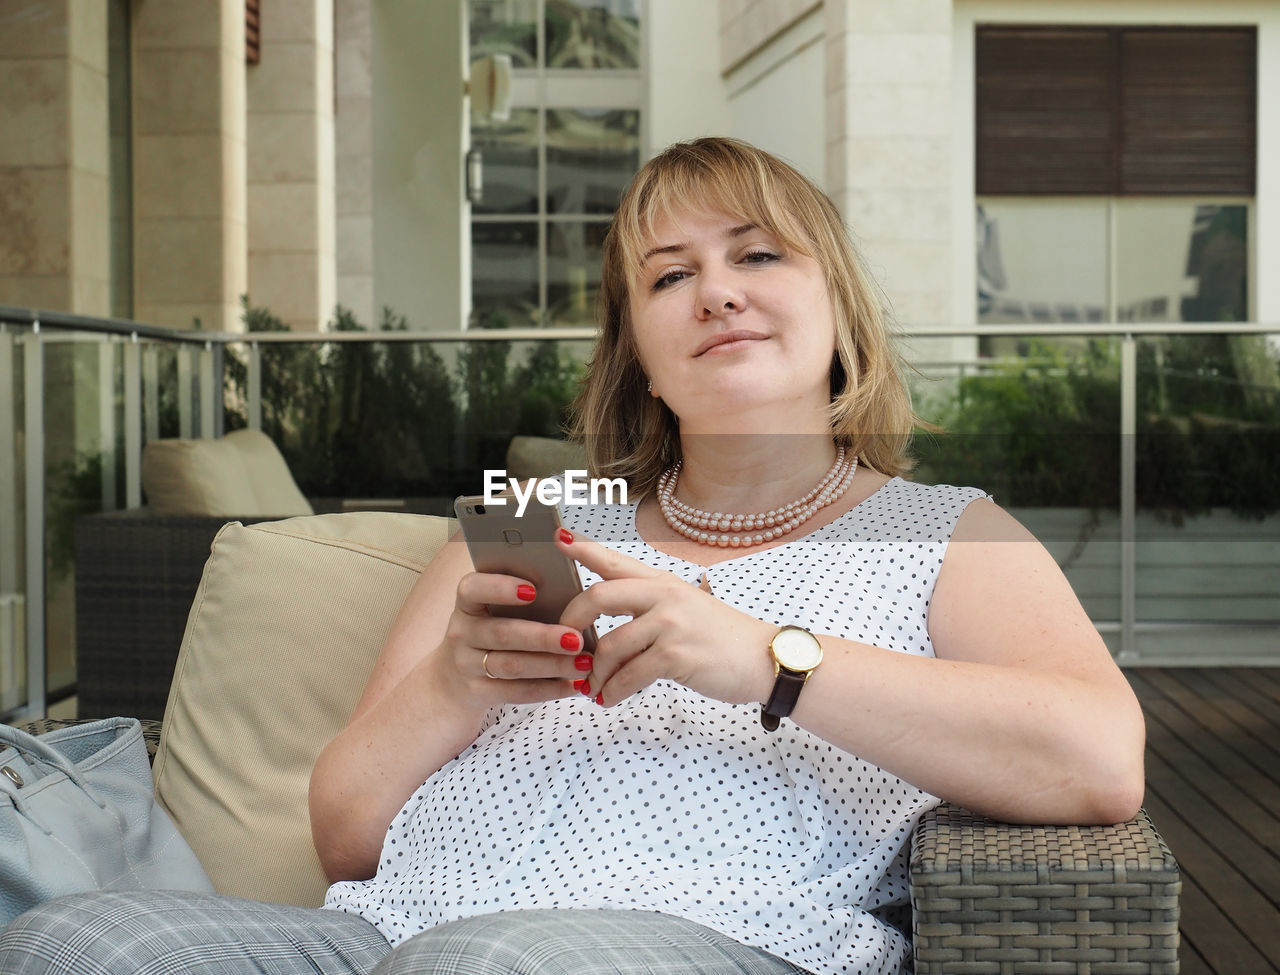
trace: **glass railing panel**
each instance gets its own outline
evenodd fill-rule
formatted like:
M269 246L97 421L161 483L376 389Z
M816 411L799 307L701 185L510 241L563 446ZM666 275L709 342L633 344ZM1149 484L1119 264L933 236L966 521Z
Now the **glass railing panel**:
M31 333L23 328L0 326L0 712L9 713L27 701L27 637L26 614L28 597L25 573L26 549L26 475L24 430L26 419L24 395L25 379L24 352Z
M261 344L262 429L277 443L304 495L329 499L408 499L420 510L447 510L454 496L483 490L483 470L503 468L510 439L515 435L560 436L590 348L588 341L377 341L265 344ZM226 428L247 426L248 413L235 404L247 403L247 371L230 363L246 354L229 351Z
M46 685L49 698L55 700L75 683L75 572L74 537L76 520L84 515L122 507L125 496L125 467L123 389L123 339L99 334L45 331L42 342L44 379L43 440L45 491L45 583Z
M144 442L155 439L198 436L201 428L198 371L191 363L196 347L158 341L143 340L141 352L141 407Z
M918 481L981 486L1025 524L1056 558L1089 613L1117 650L1121 615L1120 554L1120 344L1118 338L1035 336L1003 338L989 345L1000 350L999 355L980 355L977 336L964 342L952 342L952 359L916 363L920 373L911 381L917 412L942 430L918 432L914 442Z
M1240 625L1280 623L1280 334L1173 335L1140 337L1137 344L1136 615L1139 624L1195 623ZM1213 655L1220 647L1208 631L1158 635L1161 649L1196 656ZM1230 639L1274 642L1274 631L1237 634Z

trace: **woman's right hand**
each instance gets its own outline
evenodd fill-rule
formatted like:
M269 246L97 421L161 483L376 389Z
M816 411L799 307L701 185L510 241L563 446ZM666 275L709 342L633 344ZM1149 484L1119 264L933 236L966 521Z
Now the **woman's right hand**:
M490 606L525 606L537 600L536 588L524 579L501 574L470 572L458 581L454 606L438 651L428 658L442 684L479 709L507 703L535 703L565 697L577 692L592 669L592 656L584 652L582 634L568 627L490 613Z
M329 879L364 879L373 875L388 825L413 792L476 739L488 709L506 703L533 703L574 694L573 680L590 675L575 664L582 652L564 648L560 639L575 632L567 627L489 615L489 605L519 605L521 578L475 573L466 546L457 535L427 565L400 610L348 725L322 750L311 775L310 804L313 840Z

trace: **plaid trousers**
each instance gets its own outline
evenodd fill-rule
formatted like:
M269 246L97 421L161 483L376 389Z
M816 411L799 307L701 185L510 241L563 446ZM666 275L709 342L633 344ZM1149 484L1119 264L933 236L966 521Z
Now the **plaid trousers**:
M361 918L331 910L263 903L215 895L180 892L113 892L75 895L51 901L18 918L0 934L0 971L7 975L353 975L804 975L802 970L781 959L687 920L651 912L611 910L534 910L485 915L441 925L391 947L375 927Z

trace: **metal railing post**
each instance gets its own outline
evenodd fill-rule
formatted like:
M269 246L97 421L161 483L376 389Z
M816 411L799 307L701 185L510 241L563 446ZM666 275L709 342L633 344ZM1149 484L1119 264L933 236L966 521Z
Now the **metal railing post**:
M133 333L129 341L124 347L124 421L125 485L125 508L135 508L141 506L140 465L143 440L142 411L141 349L137 333Z
M159 438L159 351L157 345L149 344L143 349L142 358L144 428L143 439L145 443Z
M184 439L190 439L193 434L193 373L192 358L197 352L196 347L184 345L177 350L179 428L179 436Z
M225 420L223 402L225 345L222 341L216 342L211 341L206 343L205 373L202 379L202 391L204 398L202 402L202 414L207 412L209 419L203 423L209 437L221 437L225 431Z
M1137 660L1136 633L1136 471L1137 462L1136 343L1134 334L1127 333L1122 336L1121 350L1120 459L1121 646L1118 656L1122 662Z
M196 366L196 393L198 404L200 436L207 438L216 437L213 409L212 383L213 359L211 343L207 342L195 350Z
M43 345L39 323L35 320L31 331L24 339L24 428L25 450L24 462L26 523L25 528L27 673L27 689L25 713L43 716L46 706L45 611L45 542L44 519L45 500L44 439L44 376Z
M7 710L15 706L19 683L18 660L26 651L23 625L18 624L25 607L18 590L19 578L20 522L18 482L15 335L5 326L0 324L0 527L0 572L0 708Z
M262 359L260 343L256 342L249 343L249 356L247 381L248 387L248 401L247 408L249 429L262 430Z
M115 399L115 377L114 362L115 344L111 336L103 336L98 346L98 426L101 463L101 502L103 511L115 510L118 500L116 496L116 469L117 465L116 446Z

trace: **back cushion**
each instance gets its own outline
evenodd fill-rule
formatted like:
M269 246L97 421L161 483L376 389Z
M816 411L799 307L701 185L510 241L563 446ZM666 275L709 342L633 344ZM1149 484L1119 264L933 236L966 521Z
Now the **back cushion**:
M298 487L280 451L269 437L259 430L245 428L227 433L222 442L233 445L239 454L257 504L254 514L280 517L313 514L312 507ZM249 514L249 512L223 512L231 514Z
M240 451L224 439L175 439L152 440L144 448L141 466L141 481L149 506L158 515L257 515L261 512Z
M445 518L382 512L354 512L297 518L248 526L230 523L216 537L188 621L165 714L164 728L154 767L158 799L191 844L220 892L255 899L302 905L321 904L327 884L311 841L307 803L309 775L320 750L343 726L355 706L401 604L429 559L444 545L453 527Z

